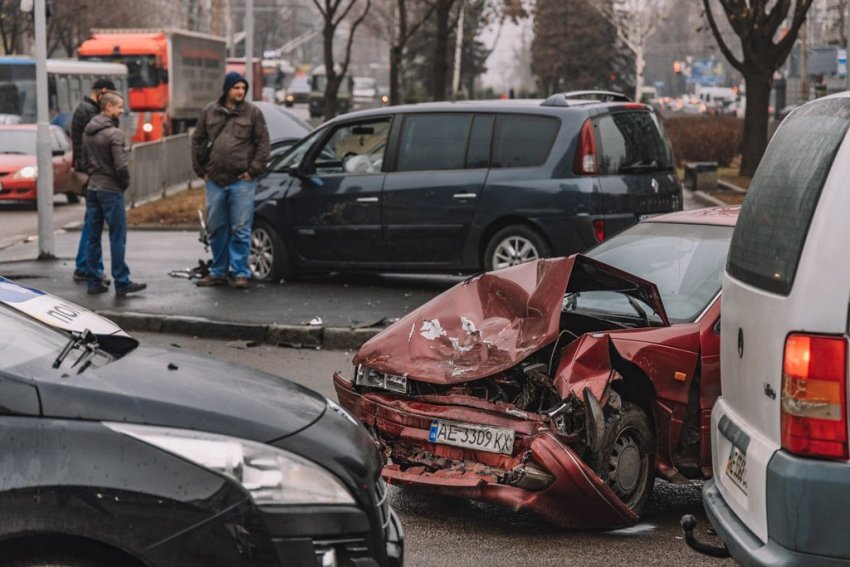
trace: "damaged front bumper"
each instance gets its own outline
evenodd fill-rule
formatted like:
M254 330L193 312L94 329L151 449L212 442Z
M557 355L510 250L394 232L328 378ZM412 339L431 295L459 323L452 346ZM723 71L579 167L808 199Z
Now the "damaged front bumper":
M503 505L516 510L528 510L559 526L586 529L608 529L634 525L639 517L624 504L604 481L567 445L549 427L547 416L521 412L493 411L483 407L470 407L402 397L374 391L359 394L351 381L336 372L334 383L340 403L377 436L387 462L382 473L387 482ZM442 419L464 423L511 429L516 433L512 455L499 454L433 443L429 440L429 430L434 419Z

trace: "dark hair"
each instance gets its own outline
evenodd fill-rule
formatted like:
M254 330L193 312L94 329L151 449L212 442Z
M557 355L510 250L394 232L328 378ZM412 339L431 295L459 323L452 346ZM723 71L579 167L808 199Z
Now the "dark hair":
M92 90L99 90L106 89L110 91L117 91L115 84L109 79L105 78L102 78L95 81L92 86Z

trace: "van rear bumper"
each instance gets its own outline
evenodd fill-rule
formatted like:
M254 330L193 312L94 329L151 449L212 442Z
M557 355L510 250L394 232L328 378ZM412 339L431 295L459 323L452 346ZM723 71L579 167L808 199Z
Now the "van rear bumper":
M770 538L766 544L753 534L725 502L716 485L715 480L711 479L705 483L702 492L702 497L705 510L711 524L729 550L736 562L745 567L755 566L788 567L796 566L831 567L838 565L850 565L850 562L828 557L795 552L782 546ZM836 538L844 537L840 530L827 530L834 532ZM792 517L786 520L795 521Z

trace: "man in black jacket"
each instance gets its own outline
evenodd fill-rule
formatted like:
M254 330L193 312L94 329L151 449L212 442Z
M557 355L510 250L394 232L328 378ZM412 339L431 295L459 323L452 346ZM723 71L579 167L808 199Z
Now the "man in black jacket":
M85 165L82 160L83 147L82 142L84 129L93 117L100 113L99 103L100 97L105 91L115 91L115 84L110 79L98 79L93 83L90 96L85 96L74 112L72 119L71 132L73 155L73 175L78 179L80 184L85 183L87 176ZM77 252L73 277L74 281L85 281L87 276L86 265L86 247L89 231L89 224L84 220ZM98 260L96 265L98 274L106 286L111 281L104 274L102 255Z
M123 193L129 185L130 180L124 135L118 127L118 120L124 109L122 97L117 93L109 91L101 95L100 101L101 113L94 117L85 128L83 139L83 162L89 175L86 204L86 223L90 224L86 250L86 262L88 293L95 294L107 291L108 287L96 273L96 260L102 256L101 239L104 222L108 223L111 258L111 272L115 282L115 295L122 296L145 289L147 284L131 282L129 269L125 261L127 227Z

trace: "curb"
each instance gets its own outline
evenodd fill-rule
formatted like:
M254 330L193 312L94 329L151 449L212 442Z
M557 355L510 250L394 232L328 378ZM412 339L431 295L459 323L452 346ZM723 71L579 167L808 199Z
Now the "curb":
M233 340L244 340L262 342L267 344L297 348L310 348L332 350L355 350L383 328L354 329L342 327L330 327L303 325L266 325L217 321L211 320L201 317L176 316L102 310L96 313L111 320L126 331L154 332Z
M692 194L693 198L698 201L705 205L710 206L729 206L729 204L722 201L708 194L701 191L693 191Z

